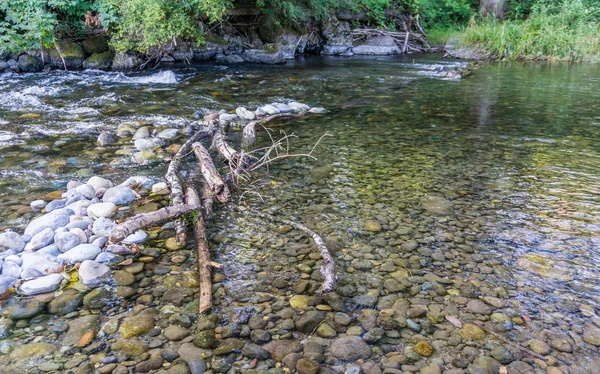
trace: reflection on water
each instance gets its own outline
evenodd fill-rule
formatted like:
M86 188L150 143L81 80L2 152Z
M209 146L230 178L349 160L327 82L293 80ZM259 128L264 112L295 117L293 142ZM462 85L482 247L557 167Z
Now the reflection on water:
M273 182L257 188L267 204L250 197L248 203L258 208L271 206L282 214L303 221L341 244L335 256L340 262L341 286L360 292L389 288L390 274L404 271L399 262L415 273L433 273L459 284L474 284L479 288L509 295L526 311L542 322L539 328L551 327L577 332L589 317L580 311L599 308L598 285L600 246L600 66L572 64L534 64L502 63L477 65L473 75L463 80L438 79L435 73L440 67L457 63L429 56L416 58L307 59L276 67L199 65L129 76L113 73L85 72L53 72L48 75L4 75L0 80L0 198L2 226L20 226L27 220L23 206L43 193L64 186L68 180L101 173L117 179L133 174L162 175L165 166L139 168L112 162L118 148L96 149L92 144L99 132L131 121L182 128L193 121L196 110L229 109L289 99L327 108L329 113L274 127L299 136L295 148L308 150L325 131L334 135L315 151L319 161L293 160L273 165L269 173L256 176ZM220 212L215 222L215 233L226 234L230 240L221 243L218 250L230 280L230 293L244 294L240 290L258 279L261 271L282 272L290 266L289 256L263 249L289 246L284 235L268 245L259 240L265 229L250 218L231 212ZM374 220L382 229L370 231L365 222ZM575 352L585 358L591 354L583 349Z

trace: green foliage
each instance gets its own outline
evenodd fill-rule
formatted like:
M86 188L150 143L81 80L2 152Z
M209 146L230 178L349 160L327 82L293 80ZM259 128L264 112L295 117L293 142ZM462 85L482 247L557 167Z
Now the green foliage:
M93 9L93 4L91 0L0 0L0 52L11 51L22 51L52 45L57 34L64 34L76 32L83 24L82 20L84 15L88 10Z
M464 35L463 44L480 48L486 51L492 52L502 59L542 59L580 61L584 60L591 61L600 59L600 25L597 20L598 14L598 8L586 6L582 0L565 0L557 5L549 5L543 1L534 5L528 18L524 20L510 20L502 22L492 19L485 20L468 28Z
M178 38L192 39L197 41L202 40L197 21L201 14L205 14L214 20L220 19L230 4L229 0L173 0L169 1L157 0L103 0L104 4L100 8L100 19L104 27L112 32L112 43L116 50L121 51L131 50L141 52L146 52L151 48L167 44Z
M476 11L478 2L477 0L420 0L419 12L422 17L425 28L447 29L466 24L472 18Z

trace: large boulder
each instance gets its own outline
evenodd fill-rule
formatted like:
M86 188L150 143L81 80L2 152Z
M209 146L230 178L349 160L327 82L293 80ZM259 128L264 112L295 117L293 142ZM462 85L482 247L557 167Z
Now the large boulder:
M105 35L96 35L83 40L82 45L84 50L87 55L93 55L102 53L108 51L108 37Z
M41 71L44 65L42 61L37 57L32 55L26 54L19 56L17 65L20 71L25 73L32 72L37 72Z
M322 34L325 40L325 44L323 48L323 53L326 55L338 55L349 56L353 55L353 51L351 31L349 22L344 21L340 21L335 18L330 18L321 25Z
M120 52L115 54L112 64L112 70L120 70L125 71L134 69L143 63L141 59L134 55L126 53Z
M113 54L109 51L100 53L94 54L87 58L83 63L83 67L86 69L91 69L108 70L111 68L113 61Z
M254 63L269 64L283 64L287 61L282 51L275 46L270 46L262 49L249 49L244 51L243 58L248 62Z
M218 55L223 53L227 49L227 45L225 41L217 37L211 35L207 35L205 43L198 47L192 48L194 59L203 61L213 59Z
M51 65L55 67L63 68L65 64L67 68L77 68L81 66L83 62L85 57L83 49L80 45L74 42L59 42L58 45L58 49L51 49L49 53L50 61Z
M362 44L353 48L354 54L361 55L388 55L399 54L402 52L392 37L388 36L377 36L375 37L369 38Z

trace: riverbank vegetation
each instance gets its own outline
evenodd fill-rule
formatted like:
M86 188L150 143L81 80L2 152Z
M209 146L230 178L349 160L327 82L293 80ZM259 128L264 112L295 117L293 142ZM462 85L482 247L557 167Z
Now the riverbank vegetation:
M421 27L430 32L434 43L456 36L464 47L480 49L500 59L548 59L577 61L581 60L592 61L598 59L600 47L600 3L595 0L360 0L254 0L250 1L232 0L26 0L0 0L0 52L17 52L55 46L57 40L67 38L76 39L91 33L105 32L110 35L112 47L118 51L132 51L147 53L183 39L203 43L206 28L201 26L227 21L227 17L239 9L253 9L260 20L276 28L294 28L303 32L312 23L323 21L336 12L347 10L366 15L353 25L383 28L392 31Z
M543 1L535 3L528 12L523 12L523 8L515 8L509 16L514 17L502 21L492 17L474 21L464 30L462 44L483 50L501 59L554 60L579 61L598 61L600 57L600 3L592 4L591 2L587 4L580 0L566 0L561 2Z

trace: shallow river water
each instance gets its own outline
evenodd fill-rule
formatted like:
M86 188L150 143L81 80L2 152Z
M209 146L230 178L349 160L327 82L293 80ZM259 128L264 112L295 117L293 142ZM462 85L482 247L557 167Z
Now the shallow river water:
M102 149L96 145L97 134L125 125L184 129L195 121L194 112L256 106L277 101L293 100L328 109L326 113L271 126L275 137L282 130L294 134L292 152L308 152L324 133L329 133L314 151L317 161L292 157L256 173L234 193L234 202L306 224L323 236L335 257L339 279L335 294L320 296L319 254L304 234L228 207L218 207L209 228L213 258L225 266L214 276L215 316L198 319L191 311L196 297L196 261L192 249L164 250L165 234L146 244L147 250L157 247L155 259L141 262L145 270L130 269L136 280L117 284L117 297L95 308L82 299L70 313L45 313L28 320L16 320L0 345L0 359L7 367L32 371L85 372L195 372L194 353L216 372L263 370L309 373L355 372L360 366L365 374L413 372L488 373L598 373L600 337L600 168L600 66L579 64L509 63L475 64L471 75L460 80L444 79L438 67L460 63L431 55L406 58L307 58L282 66L171 66L139 74L91 72L52 72L46 75L0 75L0 229L22 230L34 215L28 202L65 187L67 182L100 175L119 183L132 175L149 175L159 181L167 166L161 161L144 166L130 162L127 152L133 148L129 138ZM93 344L66 349L79 320L97 315ZM153 329L125 339L116 327L131 315L152 316ZM56 352L45 346L42 351L13 353L26 344L44 342L58 345ZM168 326L182 326L189 334L174 339ZM241 132L231 129L229 138L237 147ZM263 136L256 147L269 145ZM69 329L52 328L68 322Z

